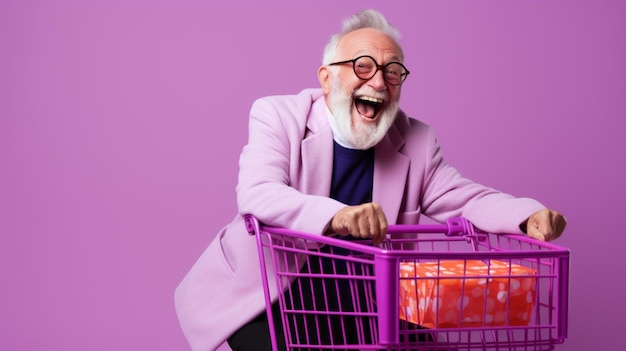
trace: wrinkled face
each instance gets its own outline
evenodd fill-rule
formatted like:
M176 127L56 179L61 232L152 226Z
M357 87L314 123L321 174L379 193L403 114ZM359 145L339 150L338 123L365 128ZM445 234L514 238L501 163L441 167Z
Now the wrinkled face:
M381 70L368 80L359 79L354 72L352 64L348 63L331 67L323 66L319 72L319 78L322 85L328 106L336 120L340 133L354 147L360 149L366 149L375 145L383 138L394 119L398 108L398 103L400 96L400 86L393 86L386 83ZM401 50L393 40L378 30L366 28L354 31L344 36L339 43L337 61L341 61L353 59L363 55L370 55L378 64L383 66L390 62L402 62Z

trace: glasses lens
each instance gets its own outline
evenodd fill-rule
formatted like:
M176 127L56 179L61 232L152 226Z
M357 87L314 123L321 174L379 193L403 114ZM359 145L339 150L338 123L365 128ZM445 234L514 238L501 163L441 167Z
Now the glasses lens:
M391 63L386 65L384 69L384 77L387 82L392 85L400 85L403 81L406 76L406 70L401 64L397 63Z
M357 76L362 79L370 79L375 73L377 69L376 62L372 58L365 56L366 57L361 57L357 59L354 63L354 71Z

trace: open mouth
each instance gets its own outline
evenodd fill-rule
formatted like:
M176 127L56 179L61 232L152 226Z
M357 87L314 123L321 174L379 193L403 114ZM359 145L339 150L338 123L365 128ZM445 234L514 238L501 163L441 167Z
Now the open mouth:
M357 110L361 116L371 119L373 119L377 116L383 105L384 100L383 99L367 96L358 96L354 98L354 103Z

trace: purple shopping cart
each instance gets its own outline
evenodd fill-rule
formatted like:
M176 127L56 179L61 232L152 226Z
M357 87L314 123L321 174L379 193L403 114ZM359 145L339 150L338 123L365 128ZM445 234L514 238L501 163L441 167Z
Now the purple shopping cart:
M367 240L346 240L262 225L253 216L246 216L248 231L257 237L264 289L273 348L284 343L288 350L552 350L567 338L568 278L570 252L565 248L520 235L482 233L464 218L454 218L441 225L394 225L389 227L385 242L377 247Z

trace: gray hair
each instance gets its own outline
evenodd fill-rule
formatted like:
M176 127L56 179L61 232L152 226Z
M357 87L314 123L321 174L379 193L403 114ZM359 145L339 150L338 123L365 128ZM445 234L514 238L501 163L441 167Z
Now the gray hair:
M332 36L325 48L323 58L323 65L327 65L336 59L338 45L341 39L347 34L356 30L364 28L371 28L379 30L388 36L397 43L400 36L398 29L388 22L380 12L370 9L359 12L344 20L341 32Z

